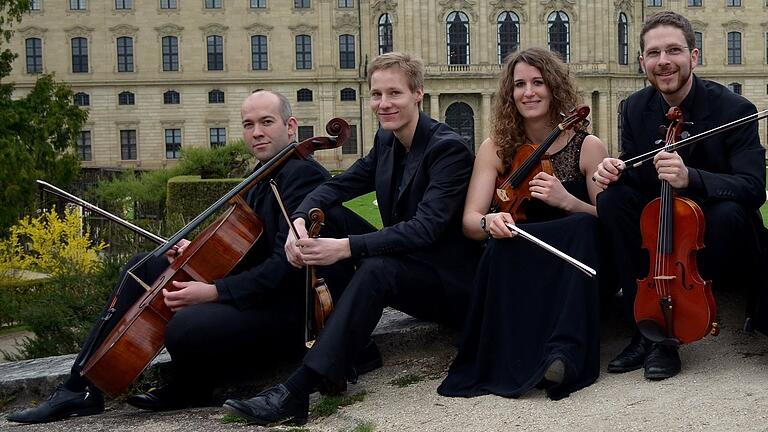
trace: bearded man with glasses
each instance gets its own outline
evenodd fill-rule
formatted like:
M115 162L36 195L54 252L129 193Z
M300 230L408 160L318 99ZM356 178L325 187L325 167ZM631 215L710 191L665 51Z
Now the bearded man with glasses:
M606 158L598 167L592 179L604 190L597 197L597 212L618 268L625 312L628 318L632 318L637 282L648 274L648 256L641 248L640 216L645 205L660 194L661 180L667 181L678 195L692 199L702 208L705 218L705 247L697 252L698 269L705 280L712 280L716 292L725 288L747 287L748 293L749 317L765 316L767 308L764 285L766 280L764 246L767 235L758 210L766 199L765 151L760 142L756 122L716 135L674 152L662 151L655 155L653 162L625 172L624 160L660 147L659 126L668 124L665 115L670 107L680 107L686 122L683 129L692 136L757 112L752 103L717 83L699 78L693 73L699 54L690 22L681 15L667 11L651 16L645 23L640 35L641 65L651 85L633 94L626 100L622 114L621 155L617 158ZM659 380L675 376L682 369L677 346L654 343L641 334L632 320L636 331L631 342L608 366L608 372L621 373L643 368L646 379Z

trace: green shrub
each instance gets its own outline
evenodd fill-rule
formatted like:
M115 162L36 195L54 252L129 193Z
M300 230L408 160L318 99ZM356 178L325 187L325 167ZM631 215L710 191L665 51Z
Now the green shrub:
M188 222L201 213L217 200L228 192L243 180L241 179L202 179L198 176L179 176L172 179L168 182L167 213L167 219L171 220L175 218Z
M37 279L35 280L25 280L11 281L0 283L0 327L15 325L21 323L21 312L23 307L26 303L26 299L29 297L30 293L40 290L40 286L46 284L48 279Z
M125 257L108 257L99 263L93 273L64 275L41 281L37 281L26 289L10 294L16 298L11 300L18 306L17 319L35 334L33 338L25 338L20 349L20 354L9 356L8 360L17 360L67 354L78 352L82 343L90 329L101 312L118 279L120 270Z
M241 139L225 146L213 148L205 148L195 147L183 148L180 159L178 175L199 175L202 179L221 178L233 178L246 176L253 157Z

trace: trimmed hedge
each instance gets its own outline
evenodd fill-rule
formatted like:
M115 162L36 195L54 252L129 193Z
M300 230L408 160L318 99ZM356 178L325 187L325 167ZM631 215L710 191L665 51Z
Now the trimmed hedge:
M184 221L188 222L208 208L214 202L240 183L243 179L203 179L199 176L179 176L169 179L167 187L166 214L166 220L174 220L180 218Z

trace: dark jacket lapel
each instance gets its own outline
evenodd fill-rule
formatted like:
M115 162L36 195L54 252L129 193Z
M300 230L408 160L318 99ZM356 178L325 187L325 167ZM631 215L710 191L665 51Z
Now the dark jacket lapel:
M424 113L420 111L419 116L419 120L411 143L411 147L407 156L407 163L404 170L402 181L403 187L401 188L396 200L396 203L403 197L410 184L417 169L420 165L425 152L426 146L429 141L429 136L431 119Z

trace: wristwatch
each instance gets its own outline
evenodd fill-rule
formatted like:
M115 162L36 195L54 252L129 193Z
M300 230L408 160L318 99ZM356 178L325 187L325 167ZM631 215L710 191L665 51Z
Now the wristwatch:
M488 233L486 217L486 215L483 215L480 220L480 224L481 228L484 232Z

